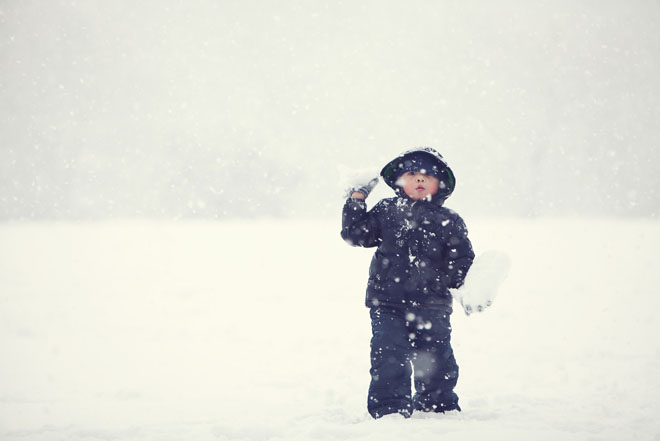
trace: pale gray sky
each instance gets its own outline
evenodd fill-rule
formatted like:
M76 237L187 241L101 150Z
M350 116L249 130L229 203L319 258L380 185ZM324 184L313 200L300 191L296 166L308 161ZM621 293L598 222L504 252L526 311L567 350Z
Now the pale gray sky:
M457 191L446 204L466 215L618 215L657 216L660 205L660 7L656 1L408 1L149 1L54 1L2 2L0 10L0 219L115 217L338 216L337 164L359 167L380 166L400 152L421 144L441 150L458 177Z

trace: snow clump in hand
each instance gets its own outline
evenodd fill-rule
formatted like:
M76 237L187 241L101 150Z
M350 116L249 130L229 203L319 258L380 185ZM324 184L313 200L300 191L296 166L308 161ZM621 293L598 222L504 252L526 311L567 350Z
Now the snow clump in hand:
M453 297L460 302L466 314L469 315L473 312L481 312L492 305L501 284L507 277L511 264L511 260L508 255L500 251L494 250L490 250L479 255L475 259L465 278L464 284L458 289L451 289Z
M339 176L338 181L342 191L342 198L350 197L351 193L362 187L368 187L370 191L377 183L379 178L379 169L374 167L360 168L351 168L344 165L338 165L337 169Z

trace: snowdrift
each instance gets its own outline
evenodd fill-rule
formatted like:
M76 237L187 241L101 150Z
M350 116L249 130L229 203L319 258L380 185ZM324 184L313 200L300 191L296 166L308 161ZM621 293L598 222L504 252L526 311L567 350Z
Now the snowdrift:
M171 223L125 222L82 224L5 224L0 227L0 439L29 441L46 440L375 440L428 439L457 440L585 440L659 439L660 358L657 247L660 242L659 222L594 220L467 220L475 250L502 249L514 262L492 308L468 316L455 304L453 346L461 371L457 390L464 411L459 414L415 416L411 419L371 421L366 412L366 391L369 379L369 318L362 304L371 250L350 248L340 240L338 222L278 222Z

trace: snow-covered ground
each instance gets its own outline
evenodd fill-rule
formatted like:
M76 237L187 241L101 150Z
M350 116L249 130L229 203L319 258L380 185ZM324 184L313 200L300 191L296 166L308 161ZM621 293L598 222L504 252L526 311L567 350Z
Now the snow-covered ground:
M599 220L467 220L476 252L496 247L510 255L514 265L493 306L483 313L465 316L459 306L453 317L453 345L461 370L458 389L463 413L373 421L366 413L370 332L368 314L363 302L367 266L373 250L350 248L339 239L339 222L147 222L3 224L0 234L0 439L21 441L142 440L429 440L660 440L660 319L660 273L657 261L660 232L659 222Z

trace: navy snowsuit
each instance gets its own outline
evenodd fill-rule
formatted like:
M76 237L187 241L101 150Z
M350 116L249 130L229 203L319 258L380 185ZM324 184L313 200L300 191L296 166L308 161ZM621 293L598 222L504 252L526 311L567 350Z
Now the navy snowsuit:
M458 398L453 390L458 378L458 369L450 343L451 327L449 317L452 311L452 297L447 289L460 287L474 257L465 224L458 214L443 206L444 200L453 191L453 187L429 200L412 200L394 185L390 184L398 193L397 197L381 200L368 212L364 200L349 198L344 204L341 237L353 246L378 247L371 261L365 304L370 308L373 336L371 342L371 381L368 398L368 411L375 418L395 412L408 416L415 410L442 412L448 410L458 409ZM415 395L411 397L411 362L414 368Z

